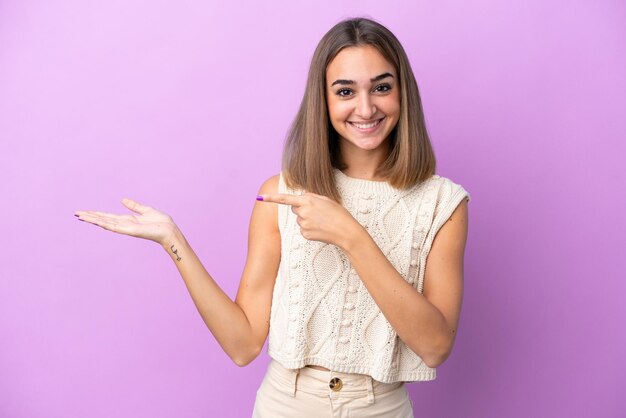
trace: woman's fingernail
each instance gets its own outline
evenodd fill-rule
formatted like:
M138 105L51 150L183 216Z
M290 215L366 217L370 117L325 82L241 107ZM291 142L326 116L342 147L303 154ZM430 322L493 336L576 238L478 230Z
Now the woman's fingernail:
M256 200L258 201L262 201L264 200L263 196L259 196L261 195L257 196Z

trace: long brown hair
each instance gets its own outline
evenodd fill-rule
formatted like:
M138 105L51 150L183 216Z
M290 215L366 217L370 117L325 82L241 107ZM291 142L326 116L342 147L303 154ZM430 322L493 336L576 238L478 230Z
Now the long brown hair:
M398 75L400 91L400 116L396 126L390 135L390 154L377 170L377 174L384 178L393 186L400 189L406 189L432 176L435 172L436 160L426 128L418 87L406 53L398 40L387 28L372 20L364 18L355 18L341 21L323 36L314 53L309 70L305 93L299 110L287 136L283 156L283 174L288 186L327 196L339 202L340 197L334 181L333 168L345 168L341 162L338 135L329 120L326 97L326 69L330 63L343 48L370 45L376 48L386 60L393 65Z

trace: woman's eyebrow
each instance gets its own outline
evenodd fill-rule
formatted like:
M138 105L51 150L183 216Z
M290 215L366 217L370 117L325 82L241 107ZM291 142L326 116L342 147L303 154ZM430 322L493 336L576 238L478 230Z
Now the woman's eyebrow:
M351 85L356 83L352 80L339 79L334 81L331 85L331 87L337 84L344 85ZM376 82L388 77L392 77L393 78L392 74L387 72L379 75L369 80L372 82Z

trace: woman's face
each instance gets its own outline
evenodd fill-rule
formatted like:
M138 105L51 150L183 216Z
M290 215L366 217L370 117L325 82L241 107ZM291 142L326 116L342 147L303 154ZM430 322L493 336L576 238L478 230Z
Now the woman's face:
M339 135L342 150L387 150L386 140L398 122L400 111L399 81L394 67L372 45L345 48L331 61L326 70L327 105L331 124Z

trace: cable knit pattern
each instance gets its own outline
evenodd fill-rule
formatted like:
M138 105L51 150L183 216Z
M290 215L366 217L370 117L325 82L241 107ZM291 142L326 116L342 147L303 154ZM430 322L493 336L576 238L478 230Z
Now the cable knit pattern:
M315 241L306 240L300 233L296 218L289 206L279 205L279 227L281 234L282 255L272 299L268 354L286 368L295 369L310 365L319 365L338 372L366 374L381 382L434 380L437 370L429 367L401 341L372 298L344 253L336 246ZM399 273L420 292L423 291L425 263L436 234L462 200L469 199L468 193L459 185L437 175L407 190L396 189L387 183L351 178L335 169L335 176L343 205L368 232ZM302 191L288 189L281 176L279 186L280 193L302 194Z

